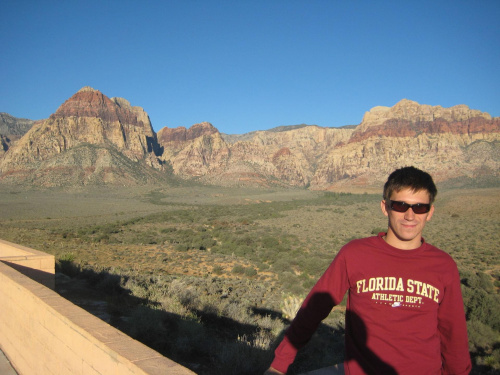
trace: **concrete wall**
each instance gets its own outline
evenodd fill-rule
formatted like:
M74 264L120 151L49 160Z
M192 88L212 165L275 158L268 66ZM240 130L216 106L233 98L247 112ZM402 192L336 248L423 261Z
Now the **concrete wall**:
M0 239L0 260L16 269L23 274L51 289L55 289L55 259L53 255L47 254L40 251L19 245L5 241Z
M186 375L194 373L133 339L65 299L51 289L33 280L12 267L19 267L21 262L22 269L26 271L32 263L25 259L0 260L0 346L20 375L59 375L63 374L102 375L157 375L161 374ZM16 249L15 245L1 241L0 246L2 258L25 256L30 257L32 249L18 248L28 253L23 255L7 253Z

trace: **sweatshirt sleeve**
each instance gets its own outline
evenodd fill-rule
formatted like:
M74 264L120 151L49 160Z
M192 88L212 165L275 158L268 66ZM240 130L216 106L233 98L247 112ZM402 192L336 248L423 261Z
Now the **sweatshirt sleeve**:
M452 279L446 287L444 297L439 307L438 314L438 326L441 342L442 370L442 374L449 375L462 375L469 374L471 370L471 363L468 345L468 340L463 300L461 292L459 273L453 261Z
M272 367L281 372L286 373L289 367L293 362L299 349L301 349L310 339L323 319L327 317L333 307L341 302L349 286L344 256L342 249L337 255L331 264L312 289L304 301L295 318L286 332L284 338L275 351L275 358L271 365Z

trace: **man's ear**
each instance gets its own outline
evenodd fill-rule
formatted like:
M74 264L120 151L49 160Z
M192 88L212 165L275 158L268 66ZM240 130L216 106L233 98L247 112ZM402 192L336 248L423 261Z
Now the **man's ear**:
M434 205L431 205L431 208L426 219L427 222L430 221L433 215L434 211Z
M381 209L384 215L387 216L388 216L387 205L386 207L386 202L387 201L383 200L381 202Z

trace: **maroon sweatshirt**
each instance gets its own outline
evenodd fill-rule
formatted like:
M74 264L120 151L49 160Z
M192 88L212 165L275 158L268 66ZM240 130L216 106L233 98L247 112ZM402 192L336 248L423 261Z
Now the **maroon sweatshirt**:
M343 247L306 298L296 317L287 331L284 339L276 350L272 367L285 373L295 358L297 351L307 343L321 322L330 312L333 307L341 302L347 290L349 290L346 313L345 353L345 374L416 374L469 374L471 367L463 302L458 271L455 262L448 254L422 240L422 246L413 250L401 250L388 245L382 237L386 233L381 233L377 236L352 241Z

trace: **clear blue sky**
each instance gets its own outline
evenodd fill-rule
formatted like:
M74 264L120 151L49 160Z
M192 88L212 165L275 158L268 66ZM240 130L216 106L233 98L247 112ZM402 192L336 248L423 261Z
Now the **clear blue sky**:
M146 110L156 131L164 127L190 126L207 120L223 133L238 134L280 126L304 123L328 127L360 123L365 112L378 105L392 106L404 98L427 104L449 107L460 103L500 117L500 0L383 1L365 0L266 0L82 1L6 0L0 4L0 112L31 119L45 119L83 86L90 86L110 97L122 97Z

